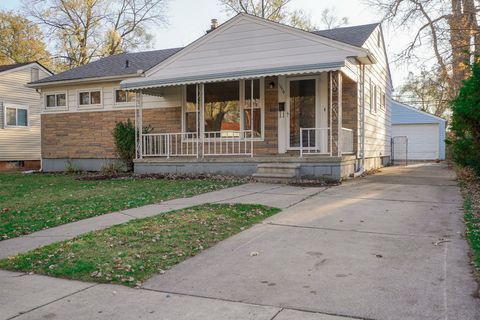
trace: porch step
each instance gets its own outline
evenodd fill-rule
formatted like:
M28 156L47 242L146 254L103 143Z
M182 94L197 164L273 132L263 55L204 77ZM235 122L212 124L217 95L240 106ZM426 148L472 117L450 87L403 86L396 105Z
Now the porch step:
M281 163L263 163L257 165L257 170L252 176L257 180L261 182L278 183L286 183L299 177L300 166L299 164Z

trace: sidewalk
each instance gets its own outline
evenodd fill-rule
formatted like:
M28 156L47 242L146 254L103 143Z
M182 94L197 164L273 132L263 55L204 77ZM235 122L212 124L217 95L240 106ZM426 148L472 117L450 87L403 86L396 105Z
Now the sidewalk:
M292 319L307 320L347 320L352 318L337 317L314 313L297 311L278 307L198 297L139 289L135 289L114 285L105 285L66 280L37 275L28 275L0 270L0 319L36 320L41 319L104 319L127 320L135 319L158 320L197 320L201 319L216 320L240 319L245 320L288 320Z
M305 188L257 183L247 184L203 194L188 198L181 198L163 202L159 204L153 204L111 213L47 229L23 236L7 240L0 241L0 258L4 258L24 252L59 241L70 239L87 232L103 229L114 225L121 224L134 219L150 217L170 211L208 203L240 203L261 204L284 209L302 201L326 189L327 188Z

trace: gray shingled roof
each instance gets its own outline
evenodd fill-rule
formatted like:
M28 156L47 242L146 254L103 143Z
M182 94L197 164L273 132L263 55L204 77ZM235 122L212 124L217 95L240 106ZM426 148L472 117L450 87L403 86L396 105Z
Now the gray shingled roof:
M138 70L146 71L182 49L182 48L167 49L115 55L103 58L90 63L34 82L34 84L38 84L50 82L112 76L120 76L137 73ZM379 24L372 24L339 28L327 30L315 31L312 33L338 41L346 43L354 46L361 47ZM127 59L129 62L129 68L124 67Z
M373 23L373 24L345 27L338 28L326 30L315 31L312 33L322 36L338 41L346 43L358 47L362 47L365 42L380 23Z
M4 65L0 66L0 72L1 72L13 69L30 64L32 62L29 62L25 63L19 63L7 65Z
M110 56L97 60L85 65L36 81L34 84L59 81L82 79L89 78L115 76L120 76L132 74L136 74L138 70L146 71L172 55L183 48L173 48L169 49L121 54ZM126 62L128 59L128 68L126 68Z

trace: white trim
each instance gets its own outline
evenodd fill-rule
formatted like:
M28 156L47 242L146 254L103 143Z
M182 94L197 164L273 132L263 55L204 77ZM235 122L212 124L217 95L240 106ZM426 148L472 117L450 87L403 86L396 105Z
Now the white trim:
M119 87L113 87L112 90L112 103L113 107L134 107L135 105L136 94L133 101L119 102L116 101L116 91L122 91L127 92L127 98L128 96L128 92L132 92L131 91L125 90Z
M3 102L3 109L4 127L2 128L9 129L28 129L30 126L30 117L29 106L27 105L23 105ZM26 110L27 114L27 125L25 126L18 125L18 111L19 109L24 110ZM11 125L7 124L7 109L14 109L16 110L15 119L17 124L15 125Z
M98 88L78 89L76 91L77 110L78 109L103 109L103 89L104 88L100 87ZM88 92L89 94L89 102L91 102L91 93L94 92L98 92L96 91L100 92L100 103L98 104L80 104L80 99L79 94Z
M320 124L320 120L317 114L320 112L321 108L320 101L319 88L319 84L321 80L321 75L316 75L314 76L310 76L288 77L286 79L286 106L285 111L287 112L286 121L287 121L286 128L287 133L286 136L287 138L286 145L287 152L288 150L297 151L301 149L301 144L297 147L291 147L290 134L290 123L291 119L290 117L291 113L290 108L290 81L309 80L315 80L315 128L318 128ZM301 132L302 128L299 128Z
M47 112L61 111L65 111L69 109L68 96L68 90L64 91L62 91L44 92L42 97L43 105L43 110ZM57 95L61 95L59 94L64 94L65 96L65 106L58 106L56 105L57 99ZM51 96L49 95L55 95L55 106L53 107L48 107L47 104L47 96Z
M125 80L127 78L131 78L140 77L144 74L126 74L124 75L120 75L100 77L92 77L79 79L63 80L54 81L38 83L32 83L26 84L26 87L37 88L52 86L58 86L68 84L72 84L83 83L87 82L90 83L105 82L118 80L119 81Z

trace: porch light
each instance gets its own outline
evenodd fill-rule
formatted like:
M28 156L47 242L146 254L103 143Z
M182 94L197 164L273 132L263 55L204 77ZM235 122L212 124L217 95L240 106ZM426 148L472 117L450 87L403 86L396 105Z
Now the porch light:
M273 81L269 82L268 88L270 89L274 89L275 87L275 83L276 82Z

